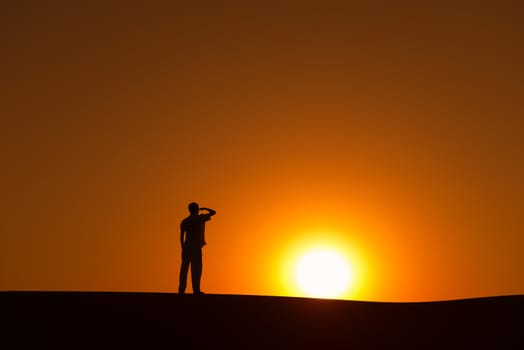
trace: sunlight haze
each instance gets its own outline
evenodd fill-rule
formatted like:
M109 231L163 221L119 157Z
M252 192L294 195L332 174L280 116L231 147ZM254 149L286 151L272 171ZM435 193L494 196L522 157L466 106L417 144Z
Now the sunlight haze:
M296 283L296 264L307 253L327 248L343 257L351 273L343 299L398 301L434 300L524 293L524 117L524 58L522 5L508 2L423 1L323 2L251 1L147 3L143 6L70 2L61 6L33 1L5 5L0 15L2 62L0 151L2 206L0 229L0 290L177 291L181 254L178 231L191 201L218 211L206 227L207 244L203 250L202 290L207 293L306 296Z

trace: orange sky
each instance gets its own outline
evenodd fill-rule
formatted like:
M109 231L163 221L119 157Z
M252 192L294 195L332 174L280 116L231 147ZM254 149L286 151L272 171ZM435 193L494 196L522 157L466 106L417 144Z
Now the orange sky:
M165 6L70 5L52 6L35 3L5 5L0 16L2 62L0 151L2 207L0 226L0 290L75 290L176 291L180 254L177 232L188 202L194 200L219 212L208 225L202 288L209 293L296 295L284 271L286 264L308 244L338 244L358 268L354 290L346 297L368 300L427 300L524 293L524 124L523 120L524 62L522 9L501 0L471 7L460 1L415 1L332 4L328 1L295 5L284 2L203 2Z

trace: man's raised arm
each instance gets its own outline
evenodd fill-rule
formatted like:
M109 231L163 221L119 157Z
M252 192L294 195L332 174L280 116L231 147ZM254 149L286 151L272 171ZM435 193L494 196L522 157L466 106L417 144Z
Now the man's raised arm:
M208 217L210 217L216 214L216 211L212 209L203 207L204 208L200 208L200 210L204 210L208 211L208 214L206 214L210 216Z

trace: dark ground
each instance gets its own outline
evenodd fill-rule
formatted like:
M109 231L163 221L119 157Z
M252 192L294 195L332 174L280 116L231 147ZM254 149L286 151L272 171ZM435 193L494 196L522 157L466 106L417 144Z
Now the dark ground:
M2 317L0 348L6 349L27 348L97 348L121 349L125 348L262 349L445 349L524 349L524 295L422 303L387 303L323 300L299 298L225 295L209 295L199 296L156 293L47 292L0 292L0 305Z

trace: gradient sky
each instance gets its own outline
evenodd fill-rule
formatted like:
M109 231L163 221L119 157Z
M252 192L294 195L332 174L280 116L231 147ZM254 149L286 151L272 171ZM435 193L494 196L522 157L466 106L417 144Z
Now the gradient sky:
M413 301L524 293L524 40L524 6L517 1L379 1L347 2L226 1L172 2L180 5L114 5L110 2L54 5L27 1L4 5L0 14L1 64L0 144L2 211L0 223L0 290L59 290L176 291L180 259L179 224L192 200L219 212L208 225L204 262L203 290L210 293L297 295L284 268L307 245L337 244L356 265L356 285L348 297L367 300Z

